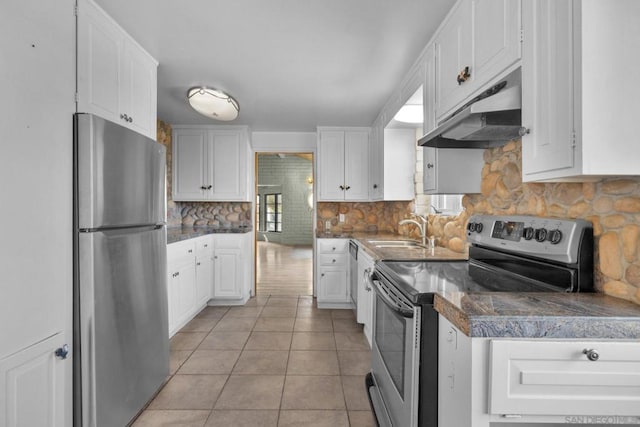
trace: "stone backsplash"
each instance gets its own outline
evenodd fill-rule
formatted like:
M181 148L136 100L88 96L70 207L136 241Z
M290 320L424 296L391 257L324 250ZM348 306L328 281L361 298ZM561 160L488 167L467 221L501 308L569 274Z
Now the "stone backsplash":
M409 232L404 228L407 226L401 226L402 230L398 230L398 222L407 217L413 208L413 202L398 201L394 202L317 202L317 232L324 232L326 221L331 221L331 233L351 232L355 231L364 232ZM344 215L344 222L339 222L339 214Z
M157 124L157 140L166 147L167 152L166 177L167 199L167 226L194 225L207 225L226 228L252 227L252 208L251 203L243 202L174 202L171 197L172 193L172 130L170 125L158 119Z
M596 182L574 183L523 183L521 179L521 142L517 140L500 147L487 149L484 154L485 165L482 171L481 194L465 195L463 199L464 212L454 217L430 216L430 233L437 237L439 245L458 251L463 250L465 245L465 228L469 217L474 213L531 215L564 218L582 218L590 221L594 224L595 246L595 285L597 290L610 295L640 303L640 178L612 178Z

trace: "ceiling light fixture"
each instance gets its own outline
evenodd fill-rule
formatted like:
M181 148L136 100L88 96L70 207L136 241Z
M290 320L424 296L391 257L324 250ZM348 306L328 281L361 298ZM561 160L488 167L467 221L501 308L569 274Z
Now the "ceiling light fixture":
M414 124L423 123L423 105L407 104L400 108L394 117L395 120L401 122L406 123L410 123Z
M188 100L191 107L201 114L214 119L222 121L230 121L236 119L239 113L239 104L233 97L217 89L210 88L204 87L194 87L188 90Z

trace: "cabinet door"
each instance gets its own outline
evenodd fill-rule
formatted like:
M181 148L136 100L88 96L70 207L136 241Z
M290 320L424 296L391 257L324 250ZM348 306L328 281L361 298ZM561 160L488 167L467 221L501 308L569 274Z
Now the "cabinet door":
M124 39L120 92L121 112L128 114L127 126L155 140L157 136L156 128L157 90L157 67L155 61L130 40Z
M216 249L214 256L214 293L213 297L219 299L238 299L242 298L243 269L241 263L241 251L237 249Z
M335 269L329 268L320 268L319 271L318 296L318 300L322 301L339 302L349 302L350 299L347 270L346 268Z
M65 364L71 363L71 359L63 360L55 356L55 350L66 344L63 333L58 333L50 337L12 355L0 361L0 427L26 426L63 427L65 423L64 415L65 381Z
M78 111L96 114L106 119L116 122L121 122L119 117L120 111L120 71L119 67L123 44L123 35L108 17L93 2L85 1L79 1L78 7L77 62L77 69Z
M473 72L474 86L478 89L518 60L521 56L520 30L521 24L521 2L517 0L473 0L473 60L474 68Z
M246 188L245 156L244 143L241 139L241 133L237 131L219 131L210 131L208 137L208 169L207 167L208 178L206 182L207 188L210 184L213 188L207 191L209 200L245 200L245 195L243 189Z
M195 130L181 130L173 131L173 177L172 196L174 201L190 201L205 200L206 196L205 169L204 169L207 140L206 131L194 129Z
M369 158L369 198L371 201L382 200L384 196L384 142L383 137L384 128L381 120L379 119L374 124L372 128L371 134Z
M443 116L470 93L475 73L472 51L472 10L470 0L463 0L456 5L453 13L434 42L437 59L436 109L438 119ZM459 85L456 77L465 67L469 67L470 78L465 82Z
M199 252L196 260L196 305L199 307L206 304L211 297L213 291L214 271L214 263L213 252L206 252L202 254Z
M368 200L369 193L368 189L369 167L368 169L369 149L369 131L346 131L344 134L344 170L345 200L355 201L364 200Z
M425 81L423 91L423 105L424 111L423 134L427 134L436 127L436 53L434 45L432 43L427 49L425 53Z
M436 180L437 178L435 166L436 164L436 148L432 147L423 147L423 189L424 193L430 193L435 192L437 188L437 184Z
M342 131L321 131L319 136L318 155L318 171L317 175L319 179L318 200L321 201L344 200L345 195L344 186L345 185L344 174L345 161L344 156L344 149L345 133Z
M522 137L523 156L523 180L528 181L547 177L544 172L561 171L563 175L574 166L574 110L573 29L574 25L573 8L573 0L523 0L523 29L524 33L522 69L522 125L531 131Z
M196 306L196 272L194 263L190 263L186 264L183 264L178 268L176 276L171 283L175 288L174 292L176 297L175 304L175 318L177 326L181 326L189 320Z

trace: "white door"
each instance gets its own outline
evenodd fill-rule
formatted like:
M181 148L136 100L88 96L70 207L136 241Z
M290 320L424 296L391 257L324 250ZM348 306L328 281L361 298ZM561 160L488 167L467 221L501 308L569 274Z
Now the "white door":
M207 252L203 254L199 253L196 262L196 305L199 307L207 303L211 296L213 290L214 270L214 265L213 252Z
M238 249L216 249L214 256L214 298L227 299L238 299L242 297L242 278L241 251Z
M318 197L319 201L344 200L345 195L344 188L344 169L345 165L344 150L345 133L342 131L321 131L318 149L318 170L317 175L319 179L319 192Z
M127 113L129 118L128 126L137 131L155 140L157 136L156 127L156 89L157 75L156 64L143 52L129 40L125 40L123 51L121 91L121 99L122 111Z
M435 41L435 46L437 59L436 86L437 91L436 102L437 117L440 118L451 109L469 93L475 74L472 51L472 9L469 1L463 1L456 4L457 8ZM470 76L467 81L459 84L457 78L460 72L468 67Z
M207 138L206 131L198 130L176 130L173 134L173 183L172 192L174 201L190 201L205 200L210 190L207 190L208 185L205 181L205 160L204 156L206 152Z
M474 74L475 86L479 88L519 59L521 55L520 31L521 23L520 0L473 0L473 34Z
M77 49L78 53L77 63L78 107L79 112L93 113L112 121L120 123L120 78L119 62L123 45L123 38L122 34L103 13L90 2L86 1L79 1Z
M209 131L208 160L208 177L207 186L212 185L212 190L209 197L214 200L240 200L244 199L243 184L246 179L246 174L244 171L244 152L240 136L240 132L236 131Z
M58 357L54 354L58 348L62 349L65 344L65 334L61 332L0 361L0 427L24 426L65 427L63 410L65 395L61 391L65 386L65 364L71 363L70 359L63 359L66 355Z
M368 200L369 194L368 188L369 168L369 131L346 131L344 134L344 170L345 200L357 201L362 200Z
M573 35L573 2L569 0L523 0L523 25L524 33L522 69L522 125L531 131L522 137L523 156L523 181L536 179L536 174L554 170L568 169L574 167L574 143L573 139L574 121L574 77L573 64L574 60Z

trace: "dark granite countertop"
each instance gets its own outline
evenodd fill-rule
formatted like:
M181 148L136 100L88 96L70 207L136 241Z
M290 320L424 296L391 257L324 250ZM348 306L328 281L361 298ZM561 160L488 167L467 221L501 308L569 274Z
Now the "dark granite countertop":
M468 259L468 253L457 253L446 248L437 246L432 250L420 247L408 248L399 247L397 248L378 248L369 241L373 240L414 240L404 236L386 232L380 233L352 232L335 234L317 233L317 238L347 238L357 240L360 245L375 261L382 260L415 260L446 261L451 260L456 261Z
M252 228L248 227L230 228L226 228L206 226L177 226L175 227L167 227L167 244L169 244L185 240L210 234L225 233L236 233L238 234L251 232Z
M624 300L597 293L568 294L564 293L522 293L488 292L469 293L463 292L439 292L435 297L435 309L469 337L561 338L570 339L640 339L640 305Z

